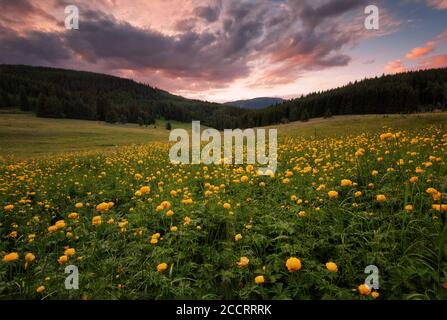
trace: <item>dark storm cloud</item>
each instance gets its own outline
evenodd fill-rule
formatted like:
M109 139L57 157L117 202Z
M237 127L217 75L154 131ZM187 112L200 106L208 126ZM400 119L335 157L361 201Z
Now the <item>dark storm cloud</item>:
M203 6L193 9L193 16L182 17L173 25L178 34L168 34L149 28L140 28L97 10L83 11L80 23L80 30L68 30L61 32L40 32L30 31L20 36L17 32L4 26L0 28L0 61L4 63L61 63L68 59L102 66L106 72L110 70L157 70L163 75L172 79L180 77L195 79L199 81L223 84L249 76L251 71L250 63L260 57L282 65L278 69L271 71L273 75L278 74L284 78L289 73L296 73L297 69L304 70L318 69L347 64L351 58L339 52L343 46L353 41L352 35L344 33L339 29L340 23L336 18L358 7L364 0L350 0L326 1L316 7L305 1L274 2L266 0L258 1L229 1L223 1L221 6ZM28 12L35 12L40 10L24 0L19 0L16 8L21 7ZM203 27L205 22L213 22L214 28Z
M12 30L0 29L0 63L42 65L49 65L63 61L71 58L71 53L69 49L65 47L63 38L55 33L47 33L35 31L29 33L24 37L19 35Z
M212 7L206 6L204 7L198 7L194 9L194 13L199 17L204 19L209 22L213 22L217 21L219 17L220 11L218 7Z

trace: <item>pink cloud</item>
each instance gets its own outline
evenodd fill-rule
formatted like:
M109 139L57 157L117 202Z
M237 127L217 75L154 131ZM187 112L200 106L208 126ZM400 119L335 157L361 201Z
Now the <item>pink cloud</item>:
M447 9L447 0L427 0L427 4L431 7L435 8L440 10Z
M431 41L429 42L427 42L425 46L421 47L417 47L412 49L409 53L407 53L405 57L410 60L419 58L424 56L430 53L434 50L435 44L435 42Z
M447 54L443 54L445 55L438 55L429 57L419 62L420 67L424 69L440 68L447 67Z
M399 73L407 71L401 60L394 60L394 61L387 62L389 63L385 66L385 71L388 73Z

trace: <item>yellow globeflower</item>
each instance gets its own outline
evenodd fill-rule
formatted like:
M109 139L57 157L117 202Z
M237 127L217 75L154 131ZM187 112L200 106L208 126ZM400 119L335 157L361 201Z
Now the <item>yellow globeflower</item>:
M328 271L333 272L337 272L338 270L338 266L333 262L328 262L327 264L326 262L326 267Z
M14 209L14 205L10 204L5 206L4 205L4 210L7 211L12 211Z
M69 248L64 251L64 255L69 256L67 257L73 256L76 252L77 251L73 248Z
M175 213L171 210L169 210L166 212L166 216L170 217L171 216Z
M74 219L72 220L77 219L79 218L79 214L75 212L73 212L69 214L68 217L70 219Z
M15 261L19 259L19 254L17 252L14 252L7 254L3 257L2 261L5 262L10 262Z
M223 208L228 210L229 208L230 210L231 206L229 203L224 203L223 206Z
M386 196L382 194L380 194L376 196L376 200L380 202L383 202L387 200Z
M161 272L165 271L168 267L168 264L166 263L161 263L157 265L157 272Z
M238 241L242 239L244 237L240 234L236 234L234 238L235 238L235 241Z
M100 212L103 212L109 210L109 206L108 203L104 202L101 203L96 206L96 210Z
M69 257L66 255L62 255L64 256L60 256L58 260L58 263L62 265L66 263L68 261Z
M179 229L175 226L172 226L170 229L171 232L175 232Z
M353 182L351 180L347 179L342 179L340 185L343 187L347 187L352 186Z
M328 195L330 199L334 199L338 198L339 195L337 191L333 190L331 191L330 192L329 190Z
M365 284L361 284L360 286L359 284L358 290L360 294L365 296L370 295L371 291L371 288Z
M56 221L55 225L57 229L60 229L65 227L65 221L63 220L60 220Z
M433 204L432 206L432 210L433 209L437 211L443 212L447 212L447 204L441 204L443 205L437 204Z
M28 262L33 262L35 259L36 258L34 254L32 253L27 253L25 256L25 260Z
M242 258L241 256L239 262L237 262L237 265L242 268L247 267L249 264L249 259L247 257L243 256Z
M41 293L45 290L45 286L42 285L38 287L37 286L36 291L37 293Z
M76 203L75 206L76 209L79 209L83 207L83 203Z
M404 209L406 210L404 211L411 212L413 211L413 205L409 204L407 205L406 205Z
M150 188L149 186L144 186L142 187L141 187L139 191L143 194L145 194L149 193L151 189Z
M265 279L264 276L260 275L256 277L255 278L255 283L259 285L265 283Z
M371 293L371 296L375 299L379 298L380 294L376 291L375 291Z
M94 216L92 219L92 225L97 226L95 225L100 225L102 223L102 219L101 216Z
M301 262L298 258L294 257L290 257L292 258L287 259L286 264L286 266L289 272L294 272L301 269Z
M241 177L241 182L245 183L246 182L250 179L248 177L244 175L244 176Z

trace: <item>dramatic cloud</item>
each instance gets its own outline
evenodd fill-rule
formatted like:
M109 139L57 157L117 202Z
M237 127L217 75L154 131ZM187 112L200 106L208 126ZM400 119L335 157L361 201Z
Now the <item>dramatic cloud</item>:
M379 0L381 29L375 32L364 29L364 7L370 3L366 0L155 0L148 1L142 0L54 0L42 1L20 0L0 0L0 63L22 63L89 70L133 78L171 91L189 96L203 96L205 92L222 94L227 87L240 92L242 86L249 90L288 85L313 72L318 72L337 67L348 67L353 61L351 50L361 42L386 35L394 31L401 22L392 18L383 2ZM79 30L65 30L64 25L64 7L69 4L78 5L80 13ZM426 57L431 51L428 44L422 47L413 49L407 56L417 58ZM368 61L376 60L369 56L360 59ZM439 1L432 6L438 8L443 5ZM435 39L433 47L442 41Z

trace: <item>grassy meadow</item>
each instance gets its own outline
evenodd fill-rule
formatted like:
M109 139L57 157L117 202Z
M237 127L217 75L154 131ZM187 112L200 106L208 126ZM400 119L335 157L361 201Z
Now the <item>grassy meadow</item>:
M344 116L276 126L279 132L277 173L270 176L259 176L255 167L248 165L174 165L169 162L168 132L164 122L158 122L155 129L131 125L112 125L98 122L36 118L28 114L0 114L0 299L340 299L447 299L447 162L447 113L434 114L379 116ZM67 265L75 265L79 270L79 290L67 290L64 286ZM365 285L365 266L376 265L379 272L379 289ZM190 124L173 123L173 127L189 128Z

